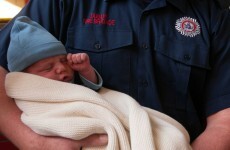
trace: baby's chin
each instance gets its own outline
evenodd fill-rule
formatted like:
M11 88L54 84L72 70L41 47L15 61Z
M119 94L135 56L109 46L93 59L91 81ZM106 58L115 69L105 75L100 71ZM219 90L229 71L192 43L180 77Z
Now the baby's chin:
M64 82L70 83L74 83L74 78L72 78L66 81Z

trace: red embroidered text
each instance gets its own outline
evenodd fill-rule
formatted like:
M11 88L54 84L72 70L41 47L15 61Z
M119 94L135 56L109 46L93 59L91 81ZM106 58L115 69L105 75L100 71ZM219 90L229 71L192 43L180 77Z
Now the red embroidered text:
M99 14L94 13L90 14L90 17L88 18L83 19L84 24L94 24L103 25L114 26L115 24L115 20L113 19L109 19L107 14Z

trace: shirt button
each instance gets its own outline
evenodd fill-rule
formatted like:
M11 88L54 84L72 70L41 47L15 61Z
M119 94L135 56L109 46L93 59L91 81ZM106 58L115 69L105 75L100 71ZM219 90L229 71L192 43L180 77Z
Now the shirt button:
M94 46L97 50L101 49L101 44L99 43L95 43Z
M192 58L191 57L190 55L184 55L184 60L188 61Z
M145 43L143 43L142 46L143 49L148 49L148 45Z

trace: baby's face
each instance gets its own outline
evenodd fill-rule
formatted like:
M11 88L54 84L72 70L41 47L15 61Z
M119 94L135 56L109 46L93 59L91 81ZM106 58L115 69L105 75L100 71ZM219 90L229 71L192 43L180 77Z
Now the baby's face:
M65 55L59 55L51 57L39 61L33 64L24 70L24 72L25 72L41 76L51 79L66 82L70 82L72 81L74 76L74 72L70 66L68 65L67 56Z

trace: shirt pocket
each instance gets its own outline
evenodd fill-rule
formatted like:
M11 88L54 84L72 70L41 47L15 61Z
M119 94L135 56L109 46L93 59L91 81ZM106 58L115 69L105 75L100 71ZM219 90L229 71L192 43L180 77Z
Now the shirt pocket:
M123 92L129 92L130 69L131 49L130 47L133 43L133 39L132 32L128 30L124 30L108 29L100 27L76 27L69 29L67 41L66 43L67 51L71 53L78 53L83 52L88 53L91 63L100 74L102 76L104 85L109 88L118 89Z
M157 77L157 81L159 86L162 99L166 102L164 105L169 108L172 108L176 110L180 110L184 111L188 102L189 92L189 83L192 73L193 69L204 70L210 70L209 59L209 51L207 46L200 43L199 40L190 38L183 40L177 40L165 36L161 36L157 41L155 48L155 53L156 63L157 73L156 71ZM167 99L171 99L172 103L168 103ZM199 76L195 77L196 78Z
M67 46L70 48L79 49L90 52L97 53L101 53L118 49L118 48L133 44L132 43L133 41L132 35L132 32L131 32L127 30L116 30L112 29L110 30L101 28L97 28L77 27L75 28L69 29L68 34Z
M158 41L155 47L156 47L155 50L160 53L174 60L175 61L182 63L186 65L203 68L206 69L210 69L209 60L209 54L208 47L204 45L200 44L202 43L198 41L200 40L185 39L187 40L174 40L173 38L169 38L165 36L161 36Z

